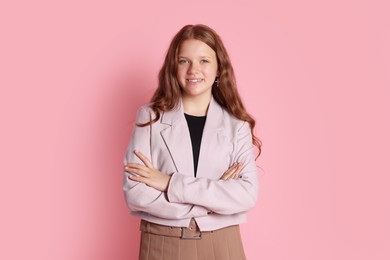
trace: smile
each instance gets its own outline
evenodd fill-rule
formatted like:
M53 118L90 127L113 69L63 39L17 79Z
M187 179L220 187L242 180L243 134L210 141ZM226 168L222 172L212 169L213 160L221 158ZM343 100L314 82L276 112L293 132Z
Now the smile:
M197 83L202 81L202 79L187 79L188 82L193 83Z

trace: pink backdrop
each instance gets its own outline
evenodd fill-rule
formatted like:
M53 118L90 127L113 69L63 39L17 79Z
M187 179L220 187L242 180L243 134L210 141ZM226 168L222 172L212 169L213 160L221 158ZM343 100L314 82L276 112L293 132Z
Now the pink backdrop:
M171 37L182 26L189 23L205 23L216 29L222 37L230 53L243 99L258 123L257 133L264 143L262 156L259 160L261 189L258 205L249 215L248 223L241 226L248 259L287 260L371 259L390 260L390 173L389 158L390 38L390 2L385 0L337 1L286 0L264 1L170 1L9 1L0 4L1 46L0 50L1 183L0 259L79 260L136 259L139 243L138 220L128 215L121 189L122 158L129 139L136 107L148 101L156 85L156 76Z

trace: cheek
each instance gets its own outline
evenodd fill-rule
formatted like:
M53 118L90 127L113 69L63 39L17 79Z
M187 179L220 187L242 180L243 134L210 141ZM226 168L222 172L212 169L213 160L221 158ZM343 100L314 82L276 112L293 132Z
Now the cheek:
M215 64L212 65L208 67L209 74L217 74L218 68L219 67L215 66Z
M184 69L178 69L176 75L176 76L179 81L182 80L182 79L185 75L186 74Z
M176 79L179 84L179 85L181 89L184 83L185 85L185 77L182 70L178 70L176 74Z
M213 68L211 68L207 71L207 75L211 77L215 77L217 74L217 69Z

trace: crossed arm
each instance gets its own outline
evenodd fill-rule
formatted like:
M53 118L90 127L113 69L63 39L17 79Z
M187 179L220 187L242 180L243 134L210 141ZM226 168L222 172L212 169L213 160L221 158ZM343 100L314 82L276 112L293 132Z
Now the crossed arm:
M136 127L124 163L123 188L128 207L134 212L144 212L157 217L168 219L184 219L204 216L211 212L228 215L246 211L253 207L257 199L258 188L257 173L253 152L252 137L249 125L245 122L236 133L235 148L233 163L221 176L219 180L203 178L198 178L177 172L166 174L153 166L148 156L150 152L150 143L143 141L150 137L150 127ZM148 110L140 109L137 121L142 122L150 120Z
M162 192L166 192L171 178L171 176L163 173L158 170L159 169L154 168L152 164L148 158L139 151L135 149L134 154L141 160L143 164L135 163L130 163L125 166L125 171L132 173L127 177L132 180L143 183L153 188ZM220 180L238 179L240 173L244 164L236 162L221 176Z

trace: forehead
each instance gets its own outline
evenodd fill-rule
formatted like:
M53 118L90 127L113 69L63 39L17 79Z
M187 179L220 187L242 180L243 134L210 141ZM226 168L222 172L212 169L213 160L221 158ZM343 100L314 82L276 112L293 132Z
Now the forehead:
M182 42L179 49L179 56L193 57L202 56L216 57L216 53L215 52L212 48L202 41L194 39L189 39Z

